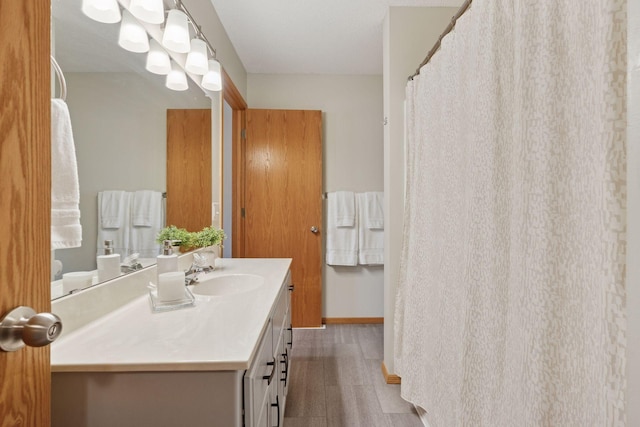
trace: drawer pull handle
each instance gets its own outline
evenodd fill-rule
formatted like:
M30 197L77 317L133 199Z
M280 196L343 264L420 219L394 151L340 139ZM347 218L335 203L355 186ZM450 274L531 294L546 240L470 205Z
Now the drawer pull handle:
M280 396L276 395L276 403L272 403L271 406L271 407L275 407L277 412L277 426L275 427L280 427L280 410L279 401L279 397Z
M270 362L267 362L267 366L272 366L272 370L270 374L271 375L267 375L263 376L263 380L267 380L268 384L269 385L270 385L276 370L275 363L275 358L272 358L274 359Z
M289 365L288 358L288 350L287 350L282 354L283 358L284 359L280 362L285 365L285 370L280 372L284 374L284 378L281 378L281 381L285 383L285 387L286 387L288 376Z
M293 340L293 329L291 323L289 328L287 328L287 332L288 330L290 334L290 339L287 343L287 346L288 344L289 348L292 348Z
M288 288L289 291L294 291L294 285L290 285Z

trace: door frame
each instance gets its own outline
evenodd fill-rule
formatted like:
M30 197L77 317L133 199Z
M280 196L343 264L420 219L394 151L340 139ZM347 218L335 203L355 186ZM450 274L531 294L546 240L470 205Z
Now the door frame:
M244 225L242 213L242 209L244 205L244 163L243 159L244 153L244 132L246 121L246 114L247 104L235 85L223 68L223 99L228 103L232 110L232 176L233 184L232 205L232 257L236 258L240 258L244 257ZM221 198L224 201L224 192ZM224 108L221 113L224 114ZM221 150L224 150L223 144ZM224 157L224 151L221 156Z

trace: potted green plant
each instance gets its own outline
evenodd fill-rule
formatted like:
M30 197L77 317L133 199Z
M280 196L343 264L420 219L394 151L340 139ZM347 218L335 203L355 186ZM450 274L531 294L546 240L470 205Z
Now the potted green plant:
M221 244L226 237L225 233L222 229L218 229L214 227L206 227L200 231L193 233L192 238L190 242L193 247L201 247L216 246Z
M161 244L166 240L169 240L173 242L172 246L174 247L174 251L178 247L188 248L192 246L193 234L183 228L179 228L174 225L171 225L162 229L161 229L157 236L156 241Z

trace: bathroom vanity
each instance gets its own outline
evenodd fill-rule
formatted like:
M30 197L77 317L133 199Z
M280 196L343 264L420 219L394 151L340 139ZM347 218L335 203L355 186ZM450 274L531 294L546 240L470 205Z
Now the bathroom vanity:
M198 278L199 284L193 285L196 306L158 313L152 311L148 291L136 284L139 295L99 316L84 322L70 319L73 330L54 343L51 350L52 388L52 426L194 426L249 427L282 425L289 380L292 333L290 318L290 259L219 259L216 270ZM73 304L72 300L59 310L65 326L65 314ZM153 274L148 272L138 278L127 276L129 280L144 280ZM83 292L85 300L89 300L92 289ZM78 298L78 310L84 310L82 298ZM118 285L116 280L99 286ZM259 279L244 283L244 278ZM66 298L81 297L81 293Z

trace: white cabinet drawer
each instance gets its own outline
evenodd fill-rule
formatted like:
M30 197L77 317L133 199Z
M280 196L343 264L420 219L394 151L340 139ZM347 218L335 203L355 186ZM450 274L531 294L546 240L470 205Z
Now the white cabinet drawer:
M277 361L274 357L272 338L271 334L272 322L269 320L265 333L262 338L258 348L254 362L246 373L244 379L245 391L244 389L245 401L245 426L250 427L258 427L258 419L266 406L267 393L269 385L278 381L278 373L279 369Z

